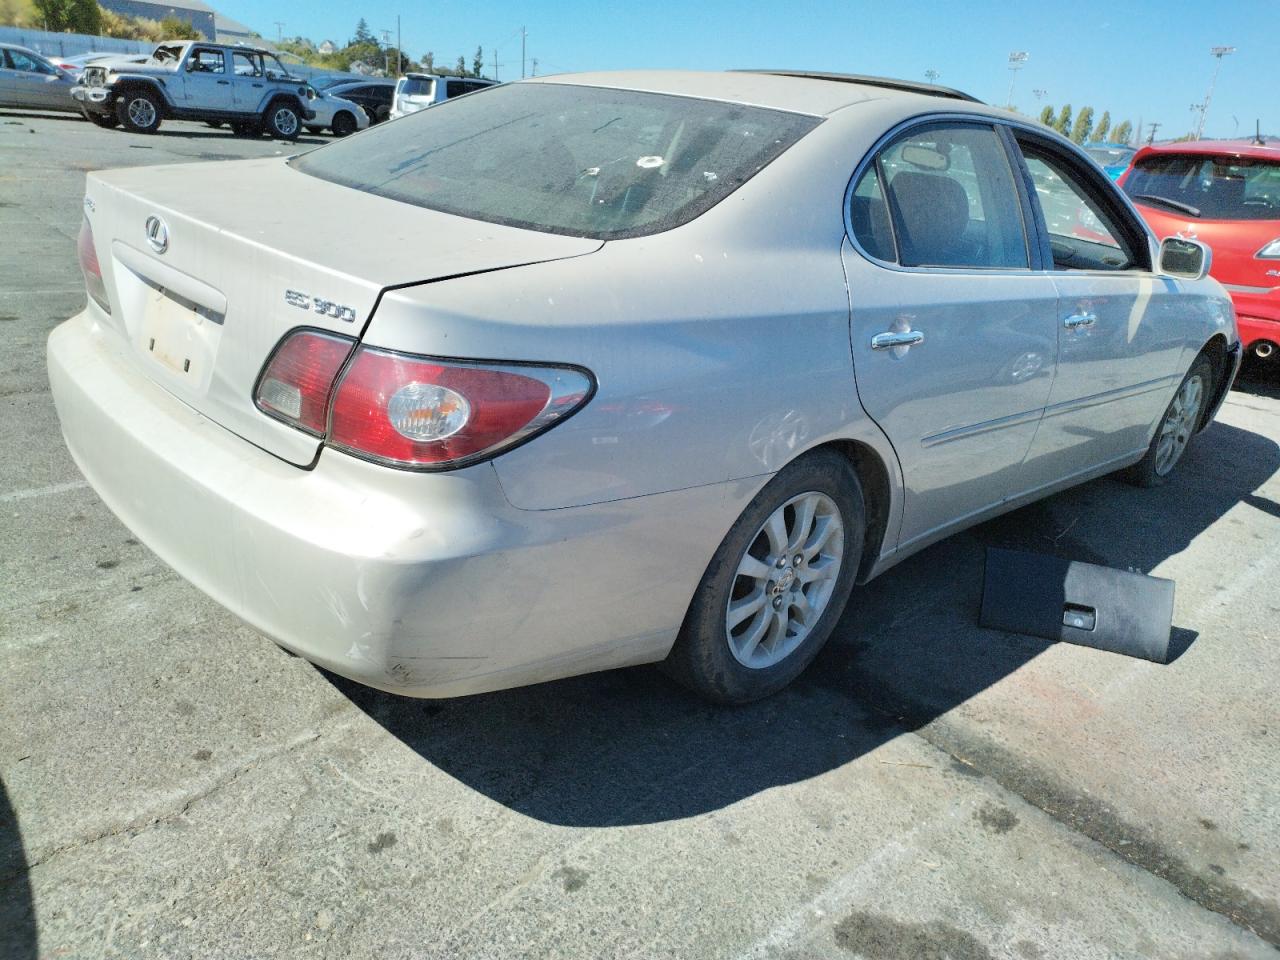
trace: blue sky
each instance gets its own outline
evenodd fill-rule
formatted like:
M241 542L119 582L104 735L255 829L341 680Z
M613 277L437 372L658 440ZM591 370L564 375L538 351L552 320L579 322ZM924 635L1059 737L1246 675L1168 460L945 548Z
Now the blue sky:
M345 42L362 14L373 29L393 28L399 12L405 50L415 58L432 49L438 63L449 64L483 44L487 65L498 47L501 80L520 77L520 26L528 29L528 55L539 59L538 73L621 68L799 67L923 79L926 69L938 70L941 82L1002 105L1009 91L1008 54L1016 49L1031 55L1018 77L1013 101L1022 111L1036 114L1043 103L1110 110L1113 120L1160 121L1160 137L1188 132L1195 124L1190 105L1203 99L1213 71L1212 45L1234 45L1238 51L1223 61L1205 133L1220 137L1252 133L1256 116L1265 130L1280 134L1280 97L1275 96L1280 50L1280 0L1242 0L1229 4L1175 0L1097 0L1019 5L988 0L940 4L903 0L872 4L858 1L802 0L753 4L715 0L613 3L576 0L532 4L492 0L435 0L410 4L387 0L212 0L220 10L273 38L276 20L284 21L284 34ZM1042 102L1032 94L1035 89L1047 91Z

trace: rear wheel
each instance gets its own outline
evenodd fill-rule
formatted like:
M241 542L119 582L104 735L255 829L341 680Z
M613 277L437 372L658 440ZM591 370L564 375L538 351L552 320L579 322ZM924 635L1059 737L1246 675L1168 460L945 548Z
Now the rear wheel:
M1215 378L1213 367L1207 358L1199 356L1184 378L1159 424L1145 457L1127 471L1126 478L1139 486L1152 487L1164 484L1172 474L1198 430L1211 396Z
M139 133L153 133L159 128L161 120L161 107L157 95L145 90L126 92L117 99L116 114L118 121L128 130Z
M334 116L331 128L333 134L338 137L345 137L354 132L357 128L355 117L347 111L341 111Z
M833 451L819 451L792 463L777 474L752 501L717 550L695 594L676 643L663 668L677 680L713 701L732 704L749 702L776 692L793 680L813 660L832 632L852 589L864 542L865 506L857 476L847 459Z
M297 140L301 127L301 118L296 108L286 101L278 100L270 105L266 112L263 125L268 135L276 139Z

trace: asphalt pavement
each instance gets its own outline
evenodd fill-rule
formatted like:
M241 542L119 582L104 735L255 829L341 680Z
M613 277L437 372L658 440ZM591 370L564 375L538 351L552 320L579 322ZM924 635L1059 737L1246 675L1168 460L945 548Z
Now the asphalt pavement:
M233 958L864 958L877 960L1275 957L1280 935L1280 391L1274 371L1241 384L1166 488L1146 491L1104 478L1006 516L929 549L857 592L826 652L791 690L745 709L714 709L644 667L452 701L410 701L351 685L285 653L184 582L134 539L88 488L63 447L44 368L45 337L85 302L75 254L84 172L105 167L282 155L324 141L307 137L298 147L177 122L152 137L99 129L79 120L0 111L0 752L0 957ZM1174 578L1179 658L1165 666L978 628L983 549L1007 545Z

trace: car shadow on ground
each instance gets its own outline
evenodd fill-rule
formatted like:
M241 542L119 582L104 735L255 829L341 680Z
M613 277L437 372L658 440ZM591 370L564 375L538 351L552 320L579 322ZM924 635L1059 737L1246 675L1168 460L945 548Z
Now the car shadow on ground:
M27 871L28 867L15 813L7 798L4 784L0 780L0 955L8 960L30 960L38 955L33 902Z
M471 788L527 816L572 827L650 823L707 813L772 787L808 779L849 762L956 707L1029 662L1048 646L1047 642L977 627L986 547L998 546L1147 571L1184 548L1235 505L1252 496L1280 466L1280 446L1255 433L1217 422L1190 450L1180 474L1163 489L1139 489L1112 478L1097 480L999 518L927 549L856 592L829 645L794 686L771 699L736 709L707 705L649 667L595 674L521 689L444 701L419 701L388 695L329 675L329 680L365 712L418 754ZM1088 541L1078 536L1084 528L1114 531ZM1174 640L1184 646L1193 635L1183 631Z
M57 120L77 122L88 124L84 117L78 113L51 111L31 111L4 109L0 109L0 121L7 120L11 121L30 120Z

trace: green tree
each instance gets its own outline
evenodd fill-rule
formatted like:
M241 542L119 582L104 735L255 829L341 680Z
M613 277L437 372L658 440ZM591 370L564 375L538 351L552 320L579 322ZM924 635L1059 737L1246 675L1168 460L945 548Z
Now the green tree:
M1111 129L1111 123L1109 111L1104 112L1093 133L1094 140L1102 141L1106 141Z
M1065 136L1070 132L1072 119L1072 109L1070 104L1066 104L1061 110L1054 125L1054 129L1061 134Z
M1043 125L1052 128L1055 122L1055 113L1054 108L1050 105L1046 105L1042 110L1038 121Z
M460 77L467 76L465 57L460 55L457 60L455 70L455 74Z
M483 64L483 50L482 46L477 46L472 65L472 72L473 76L478 77L482 76Z
M370 29L365 18L361 17L356 25L355 34L349 46L363 45L365 44L376 43L374 35Z
M50 31L61 32L69 29L68 4L67 0L34 0L37 24Z
M1080 112L1072 128L1070 136L1074 143L1081 144L1089 140L1093 125L1093 108L1087 105Z
M159 21L159 27L160 39L167 40L199 40L204 39L204 35L190 23L175 16L170 15Z
M1133 132L1131 123L1125 119L1116 127L1112 133L1112 137L1115 142L1122 143L1129 143Z
M427 51L423 56L421 62L423 71L427 73L432 73L434 70L434 53L431 51Z

